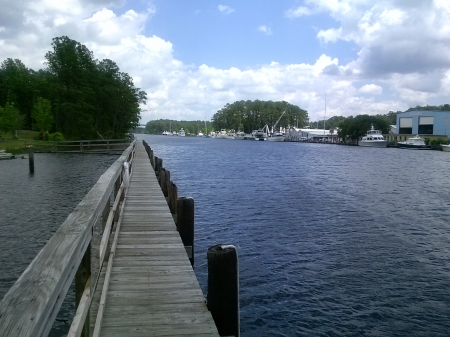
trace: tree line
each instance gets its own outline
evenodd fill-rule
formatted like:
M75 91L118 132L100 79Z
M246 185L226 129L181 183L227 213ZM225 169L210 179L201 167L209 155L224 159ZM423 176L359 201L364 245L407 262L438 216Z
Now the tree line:
M20 128L38 131L60 132L67 138L75 139L122 138L130 129L139 125L141 106L146 103L146 92L135 87L131 76L121 71L115 62L109 59L97 60L89 49L80 43L65 36L52 39L52 50L45 54L45 68L37 71L28 68L19 60L9 58L2 62L0 70L0 131L11 132Z
M174 132L172 131L178 132L182 128L188 134L196 135L200 132L204 133L209 133L212 129L212 123L208 121L202 121L198 120L194 121L180 121L165 119L161 119L157 120L151 121L146 124L144 132L150 134L161 134L165 131Z
M247 100L248 101L241 100L231 104L227 104L213 115L212 120L212 125L215 130L226 129L231 129L240 130L250 134L252 130L264 127L267 124L271 128L281 116L277 125L277 129L281 126L285 127L290 126L304 127L309 121L307 111L297 106L284 101L265 101L257 100L253 101ZM282 116L283 110L286 113Z

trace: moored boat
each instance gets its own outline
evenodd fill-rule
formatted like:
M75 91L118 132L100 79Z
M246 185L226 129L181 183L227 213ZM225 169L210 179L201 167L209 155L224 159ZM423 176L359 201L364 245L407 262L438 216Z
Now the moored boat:
M358 143L359 146L368 147L387 147L388 141L384 139L384 138L381 131L379 130L374 129L373 125L371 125L371 129L367 131L366 136L362 137L362 138Z
M450 145L447 145L441 144L442 150L446 152L450 152Z
M266 139L269 141L278 142L283 142L285 140L285 136L281 133L280 132L276 132L276 133L269 135L270 136Z
M245 138L245 133L241 131L239 131L234 135L234 139L239 140L244 140Z
M182 127L178 133L178 136L184 137L186 135L184 130Z
M14 159L15 157L16 156L11 153L6 153L6 150L0 150L0 160L9 159Z
M414 136L416 137L412 137L403 142L399 142L397 143L399 148L408 149L412 149L427 150L431 147L425 144L425 140L418 135Z
M216 138L220 138L223 139L227 138L227 134L226 129L221 129L219 133Z
M255 140L259 141L263 141L267 140L268 136L268 134L265 130L267 129L267 125L262 128L253 131L252 134Z

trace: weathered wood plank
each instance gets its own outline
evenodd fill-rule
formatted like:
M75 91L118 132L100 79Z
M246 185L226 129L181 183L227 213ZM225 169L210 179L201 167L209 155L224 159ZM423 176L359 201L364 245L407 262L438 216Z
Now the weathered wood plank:
M102 323L101 336L219 336L211 315L207 309L204 297L190 263L166 201L148 160L140 160L145 149L138 144L129 187L125 198L120 230L110 276ZM103 280L99 280L99 286L103 285Z

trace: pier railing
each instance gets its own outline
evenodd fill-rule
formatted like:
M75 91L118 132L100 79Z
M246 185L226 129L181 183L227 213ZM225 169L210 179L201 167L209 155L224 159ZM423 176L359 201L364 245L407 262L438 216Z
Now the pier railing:
M0 336L47 336L52 326L58 312L74 279L76 291L77 311L69 336L80 336L84 326L89 325L86 319L90 305L100 273L100 267L108 253L108 241L114 224L117 220L119 208L124 196L124 178L129 173L124 170L124 161L132 168L136 142L132 142L115 163L102 175L98 181L42 249L5 296L0 304ZM94 226L102 226L102 236L97 240L93 240Z
M41 151L42 152L71 153L121 153L130 145L131 141L128 139L113 139L109 140L90 140L68 141L35 141L25 140L25 148L32 149L37 152Z

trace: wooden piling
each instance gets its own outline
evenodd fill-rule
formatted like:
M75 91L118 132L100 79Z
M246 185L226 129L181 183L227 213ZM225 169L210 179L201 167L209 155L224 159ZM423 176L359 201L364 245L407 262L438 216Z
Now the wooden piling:
M234 246L226 245L216 245L209 248L207 253L208 269L208 286L207 305L212 315L219 332L220 336L234 336L239 337L240 333L239 302L239 279L237 250Z
M34 154L33 150L30 150L29 155L29 171L30 173L34 173Z
M183 243L187 252L192 265L194 265L194 217L195 219L194 210L194 199L187 197L182 197L177 199L177 228Z

